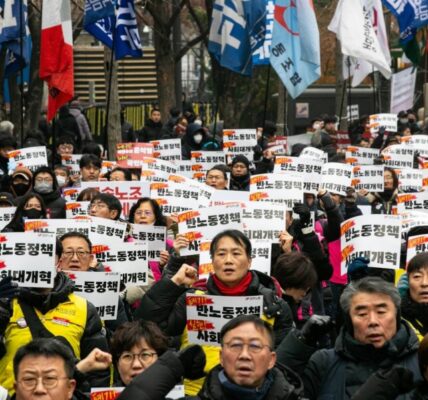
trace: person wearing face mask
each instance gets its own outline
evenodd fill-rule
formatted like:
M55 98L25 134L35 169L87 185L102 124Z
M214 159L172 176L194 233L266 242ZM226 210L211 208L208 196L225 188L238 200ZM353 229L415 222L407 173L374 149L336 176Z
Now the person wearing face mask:
M24 167L17 167L11 176L10 181L9 190L15 198L19 198L25 195L31 191L32 187L32 182L33 174L28 168Z
M66 218L65 206L66 202L61 196L61 194L56 177L56 176L49 167L41 167L34 173L33 180L33 191L42 197L46 206L49 218L57 219L60 218Z
M70 171L66 166L60 165L56 165L54 168L54 172L56 177L59 189L61 189L65 187L71 186L70 175Z
M204 128L200 124L192 123L188 125L186 133L182 139L182 159L187 160L191 159L191 151L199 151L203 149L204 144L208 142L209 140L208 136Z
M2 232L24 232L24 224L26 220L31 219L46 219L47 217L46 207L43 200L41 196L35 193L30 193L22 197L19 202L13 218L3 229Z

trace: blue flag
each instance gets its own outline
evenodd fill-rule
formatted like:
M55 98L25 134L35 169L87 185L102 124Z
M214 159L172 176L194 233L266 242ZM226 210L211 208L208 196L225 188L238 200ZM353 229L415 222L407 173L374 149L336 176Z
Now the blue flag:
M400 42L404 45L413 39L416 33L416 30L428 24L428 0L420 0L416 1L412 0L382 0L383 4L387 7L396 18L398 22L400 30Z
M101 19L94 23L84 26L85 30L93 36L98 40L111 49L113 46L113 34L112 34L115 24L116 19L114 15L113 16L105 17Z
M254 32L259 32L258 36L254 35L252 36L250 31L250 39L252 47L252 57L253 65L269 65L270 45L271 47L274 18L274 14L275 4L274 0L264 0L266 9L263 20L263 24L259 28L256 24L256 27L252 27Z
M245 0L216 0L214 4L209 38L208 49L213 55L220 65L233 71L245 75L251 75L252 67L252 59L248 25L246 20L244 6Z
M85 9L84 20L83 24L86 30L86 26L93 24L104 18L110 17L115 15L115 6L113 0L85 0Z
M0 0L0 8L2 23L0 26L0 45L6 47L5 77L8 77L13 74L26 67L29 63L29 44L26 38L29 33L27 11L27 1L25 0L20 1L10 0Z
M312 0L277 0L275 7L275 17L270 55L270 60L271 64L286 87L288 92L292 98L296 98L312 83L320 78L320 57L319 34L316 18L312 2Z

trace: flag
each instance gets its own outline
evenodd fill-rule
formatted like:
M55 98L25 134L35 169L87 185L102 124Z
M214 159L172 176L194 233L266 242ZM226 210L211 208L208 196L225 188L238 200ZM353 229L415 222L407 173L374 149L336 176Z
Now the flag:
M265 9L262 10L259 23L252 27L253 35L250 34L250 41L252 49L252 59L253 65L269 65L270 49L272 38L274 19L274 13L275 5L274 0L263 0Z
M12 0L2 0L0 3L0 45L6 47L5 77L6 78L24 68L29 64L29 44L27 38L29 31L28 27L27 0L16 1Z
M142 46L138 29L134 5L134 0L119 0L117 6L116 13L112 0L86 0L85 7L84 29L112 50L114 41L115 60L118 60L128 56L136 58L142 57L143 53Z
M73 51L71 10L69 0L43 0L41 41L40 50L40 78L46 81L49 89L47 118L49 122L52 119L59 108L71 100L74 95Z
M215 0L213 7L212 18L209 36L208 49L220 65L233 71L245 75L250 76L252 71L252 58L248 25L246 19L244 6L245 0Z
M292 98L296 98L312 83L320 78L320 55L319 32L312 0L277 0L275 7L275 17L270 57L270 62L287 89L288 92Z
M360 63L364 60L380 71L385 77L389 79L391 75L390 61L382 49L372 24L372 13L365 9L364 0L355 0L351 1L345 0L340 0L338 4L333 18L328 27L330 31L334 32L340 41L342 54L348 56L358 59Z
M388 40L383 13L381 0L362 0L363 12L368 14L368 19L372 20L372 25L379 43L380 48L389 66L391 63L391 58L389 49ZM350 78L348 75L353 76L352 83L353 88L359 85L368 75L378 69L370 62L363 59L359 59L351 57L344 57L344 66L343 73L344 79ZM385 78L389 79L392 74L385 74ZM348 60L350 64L348 69Z

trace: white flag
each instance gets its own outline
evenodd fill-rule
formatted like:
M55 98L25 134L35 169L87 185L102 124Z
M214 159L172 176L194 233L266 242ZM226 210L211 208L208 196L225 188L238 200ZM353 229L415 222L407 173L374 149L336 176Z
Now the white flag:
M351 57L350 69L347 65L344 65L344 76L354 75L352 85L357 86L374 68L378 70L388 79L391 77L390 58L383 14L380 0L340 0L333 18L329 25L328 29L336 34L341 43L342 54Z

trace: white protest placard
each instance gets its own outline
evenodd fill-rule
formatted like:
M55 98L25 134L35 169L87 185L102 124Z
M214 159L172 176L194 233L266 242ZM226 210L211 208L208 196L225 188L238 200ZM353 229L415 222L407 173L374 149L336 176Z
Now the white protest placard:
M406 168L399 170L398 175L399 180L399 184L398 189L404 192L413 191L421 191L423 188L423 179L424 175L421 169L417 169L409 168Z
M122 221L106 219L107 218L91 217L89 237L92 243L109 243L115 242L120 243L124 242L125 237L127 232L127 223ZM73 220L74 223L77 220Z
M188 338L190 343L203 345L220 346L220 332L223 326L232 319L241 314L248 315L255 315L260 317L263 309L263 296L218 296L206 295L186 294L186 306Z
M0 207L0 230L1 230L13 219L16 209L16 207Z
M379 114L375 114L369 116L369 123L371 134L379 132L379 128L384 127L386 131L391 132L397 132L397 115L388 113L383 113Z
M419 226L428 225L428 214L422 212L416 211L409 211L411 212L406 212L399 214L402 219L401 220L402 231L403 233L407 233L411 228L415 226Z
M349 219L341 224L341 271L342 275L347 273L348 266L356 257L364 257L370 260L370 267L393 269L398 269L400 262L401 240L401 219L399 216L378 214L364 215Z
M68 188L63 188L62 191L62 196L66 201L67 202L76 202L79 195L82 189L79 187L72 187Z
M257 144L257 133L256 129L234 129L230 130L223 130L223 150L226 155L233 158L234 156L239 154L250 155L249 161L253 161L253 157L254 153L253 149Z
M428 191L422 191L424 192L397 194L397 210L399 214L406 212L413 211L428 213Z
M353 176L352 185L357 191L363 189L364 189L370 192L384 192L384 165L362 165L353 167Z
M325 163L328 161L328 155L323 150L312 147L308 147L304 148L300 154L299 158L307 158L317 160L322 162Z
M148 182L136 181L103 181L101 182L82 182L79 193L83 190L90 187L98 190L102 193L110 194L116 197L120 202L122 206L122 212L121 216L125 219L128 217L130 208L142 197L150 197L150 185Z
M79 218L84 217L88 217L89 215L89 209L90 201L83 201L79 202L67 202L65 207L66 211L66 218L69 219Z
M26 220L24 224L24 228L25 232L30 232L49 233L53 234L58 238L69 232L77 232L87 236L90 234L91 221L87 219L79 219L75 220L67 219L33 219L31 220Z
M272 240L256 239L251 239L252 249L252 258L251 269L270 275L271 273L271 262L272 244Z
M396 114L403 110L413 109L417 70L416 68L411 67L393 74L391 78L391 113Z
M178 215L178 232L185 235L190 241L188 248L181 250L181 255L187 255L198 254L201 241L212 240L217 233L227 229L235 229L242 230L243 228L241 213L239 207L231 206L201 208L197 210L187 211Z
M277 242L279 235L279 233L285 229L285 215L286 211L284 206L278 205L274 205L267 202L247 202L242 209L242 219L245 235L250 239L265 239Z
M384 160L385 166L393 168L412 168L413 166L414 152L414 148L410 146L400 145L391 145L386 148L382 151L382 155Z
M143 286L147 284L148 266L148 259L147 244L139 243L121 243L113 242L106 245L100 244L93 244L92 248L92 252L98 262L102 263L105 272L113 272L120 273L121 281L126 287L133 286Z
M102 160L101 175L105 175L109 172L110 172L119 165L117 163L116 161L105 160Z
M8 152L7 156L11 167L12 164L13 168L8 168L13 170L18 167L23 166L28 168L33 172L40 167L44 166L48 166L47 155L47 150L45 146L39 146L35 147L30 147L12 151Z
M412 258L418 254L428 252L428 234L420 234L422 235L418 235L410 237L407 242L407 246L406 265L407 265Z
M375 159L379 157L379 150L377 149L368 148L353 146L348 146L345 155L346 163L353 165L373 165Z
M359 118L359 105L357 104L347 105L347 118L349 122L360 119Z
M125 388L123 387L118 387L110 388L91 388L90 400L115 400L118 398ZM172 400L178 400L185 397L184 385L178 383L165 397L165 399Z
M63 166L67 167L71 175L79 175L80 173L80 167L79 165L82 154L68 154L66 155L61 155L61 162Z
M273 173L291 173L300 175L303 183L303 192L308 193L317 194L321 178L322 166L325 162L309 158L293 157L276 157Z
M208 279L210 274L214 273L214 270L211 257L210 251L211 239L206 241L201 241L199 245L199 256L198 273L199 279Z
M221 151L191 151L191 160L193 164L192 170L195 172L198 171L207 171L213 167L218 164L226 164L226 159L225 154Z
M194 164L192 160L182 160L178 161L173 161L176 166L178 171L177 174L191 179L194 172L193 167Z
M120 274L113 272L103 272L99 271L93 272L71 271L73 272L68 272L68 276L75 282L74 293L79 295L93 304L96 308L99 315L102 320L113 320L117 319L118 306L120 289Z
M170 161L152 157L144 157L142 160L142 170L145 171L153 171L151 170L161 171L167 174L176 174L177 172L177 166L173 163Z
M154 182L167 182L168 180L169 173L159 170L142 170L140 175L140 179L141 181Z
M159 261L160 257L160 252L166 249L166 242L167 236L166 227L162 226L156 226L144 224L131 224L131 230L130 235L136 242L141 243L146 243L148 248L148 257L149 261Z
M245 191L225 190L215 190L211 198L210 202L210 206L219 206L234 203L232 204L237 204L249 201L249 192Z
M52 288L54 284L54 279L56 275L55 260L55 255L56 243L54 235L50 234L40 234L36 233L28 234L15 232L11 233L0 233L0 280L10 275L21 287L42 288Z
M255 175L250 178L250 201L267 201L284 204L287 209L291 209L295 203L303 202L303 183L301 177L297 175L287 174L266 174L262 175Z
M428 157L428 135L414 135L410 136L406 136L401 138L401 145L408 148L409 147L413 149L418 152L420 156L427 157Z
M341 163L325 163L322 168L321 182L320 189L324 189L332 193L333 193L345 196L346 194L346 188L351 186L353 177L353 166Z
M150 198L156 201L162 207L162 212L166 215L170 215L174 213L180 213L189 210L199 208L199 189L194 187L189 187L170 181L168 182L157 182L151 184L151 191Z
M151 141L150 142L153 146L153 157L158 158L169 161L174 161L181 160L182 153L181 152L181 141L180 137L175 139L167 139Z
M177 175L173 175L171 174L167 180L178 183L183 185L183 187L191 187L199 189L199 207L201 208L209 206L211 198L216 189L203 183L199 182L183 176Z

